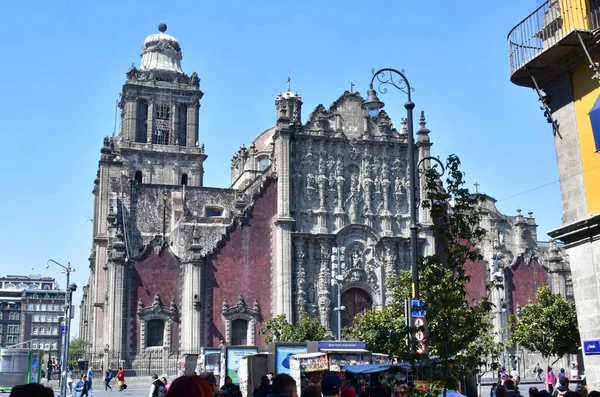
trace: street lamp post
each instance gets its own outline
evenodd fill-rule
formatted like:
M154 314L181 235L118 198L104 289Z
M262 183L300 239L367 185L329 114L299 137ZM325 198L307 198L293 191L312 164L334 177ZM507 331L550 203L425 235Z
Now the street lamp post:
M403 73L395 69L388 68L384 68L374 72L370 82L367 100L363 102L363 108L366 109L371 117L375 117L384 106L383 102L379 100L376 92L373 87L374 80L377 78L380 84L389 84L408 95L408 99L404 106L407 111L408 143L408 156L409 188L410 192L409 196L410 216L411 269L412 291L412 298L418 300L419 296L418 270L417 263L418 248L417 235L418 224L416 211L417 207L416 198L416 169L414 147L413 124L413 110L415 106L411 99L411 87L408 80ZM380 93L387 93L387 88L380 89ZM399 81L394 80L394 74L400 77Z
M65 323L67 328L66 333L66 340L62 347L61 368L61 378L60 388L62 396L66 396L66 376L68 369L68 351L69 347L71 326L70 327L71 319L72 293L77 288L75 284L70 284L70 273L76 271L70 265L69 261L66 267L52 259L49 259L44 267L49 268L50 261L51 262L59 266L63 269L61 272L66 274L66 300L65 317L66 315Z

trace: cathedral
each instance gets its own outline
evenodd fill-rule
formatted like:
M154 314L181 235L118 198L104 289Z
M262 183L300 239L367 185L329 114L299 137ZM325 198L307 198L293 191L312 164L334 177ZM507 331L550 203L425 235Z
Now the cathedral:
M380 308L390 300L385 280L410 266L410 250L407 130L404 120L398 130L384 111L372 119L362 107L363 98L357 93L345 92L328 107L319 105L302 121L302 97L289 91L275 97L275 125L259 134L247 147L243 145L232 158L230 188L205 187L203 182L205 153L199 134L199 109L203 97L197 73L186 74L181 68L182 52L179 42L162 25L143 42L140 66L131 65L120 96L121 129L117 136L104 138L94 189L93 245L89 259L90 273L81 304L80 336L90 343L92 353L119 352L118 360L131 360L142 351L197 352L204 346L233 345L264 345L264 337L257 332L265 320L283 313L293 322L306 312L334 335L338 327L336 312L338 293L344 309L340 326L349 326L354 316L365 309ZM508 288L496 292L511 314L534 297L536 288L547 283L567 296L571 293L568 259L555 243L539 244L533 214L506 216L497 211L493 197L487 197L482 215L488 234L481 247L485 260L467 265L472 276L468 293L474 298L486 295L486 283L493 277L502 277ZM419 254L432 254L435 248L428 213L419 209ZM423 112L415 141L415 161L429 157L432 143ZM420 182L416 194L422 195L424 187Z

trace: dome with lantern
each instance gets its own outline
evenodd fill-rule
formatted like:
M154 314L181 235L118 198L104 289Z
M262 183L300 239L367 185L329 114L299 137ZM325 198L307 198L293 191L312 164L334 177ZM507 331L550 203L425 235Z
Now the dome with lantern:
M149 35L143 43L141 55L142 59L140 67L140 71L151 71L155 70L170 71L179 73L183 73L181 66L182 55L181 48L177 39L172 36L165 33L167 29L167 24L161 23L158 27L159 32Z

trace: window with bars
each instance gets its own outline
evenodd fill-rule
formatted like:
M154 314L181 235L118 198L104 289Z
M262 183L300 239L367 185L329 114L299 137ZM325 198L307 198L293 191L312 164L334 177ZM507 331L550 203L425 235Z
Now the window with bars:
M159 104L155 104L155 127L153 133L152 142L153 144L168 145L171 131L171 105L162 103L157 103Z

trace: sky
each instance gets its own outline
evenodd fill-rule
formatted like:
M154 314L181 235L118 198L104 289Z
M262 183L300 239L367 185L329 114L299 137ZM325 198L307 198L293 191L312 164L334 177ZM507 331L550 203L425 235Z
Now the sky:
M434 156L459 155L471 190L477 182L480 190L498 200L497 206L506 215L516 215L517 208L532 212L538 224L538 240L548 240L546 232L561 225L562 212L552 128L545 120L534 91L510 83L507 32L536 8L537 0L377 1L333 0L325 1L114 1L52 0L36 2L3 2L3 32L0 36L0 113L3 149L0 156L1 216L0 238L5 247L0 259L0 274L38 274L55 277L62 289L66 281L58 266L43 267L49 258L77 269L71 278L79 287L74 299L78 307L89 273L88 259L92 243L93 189L103 138L114 131L116 104L130 64L139 66L142 41L164 21L169 33L178 39L183 51L182 69L189 75L196 70L201 80L200 141L206 147L205 186L229 187L231 157L244 143L247 147L258 134L275 124L275 97L286 90L289 75L292 89L303 97L303 119L320 103L327 107L353 84L365 98L372 70L387 67L404 70L413 88L416 115L425 110ZM397 128L400 124L407 96L396 90L380 96Z

